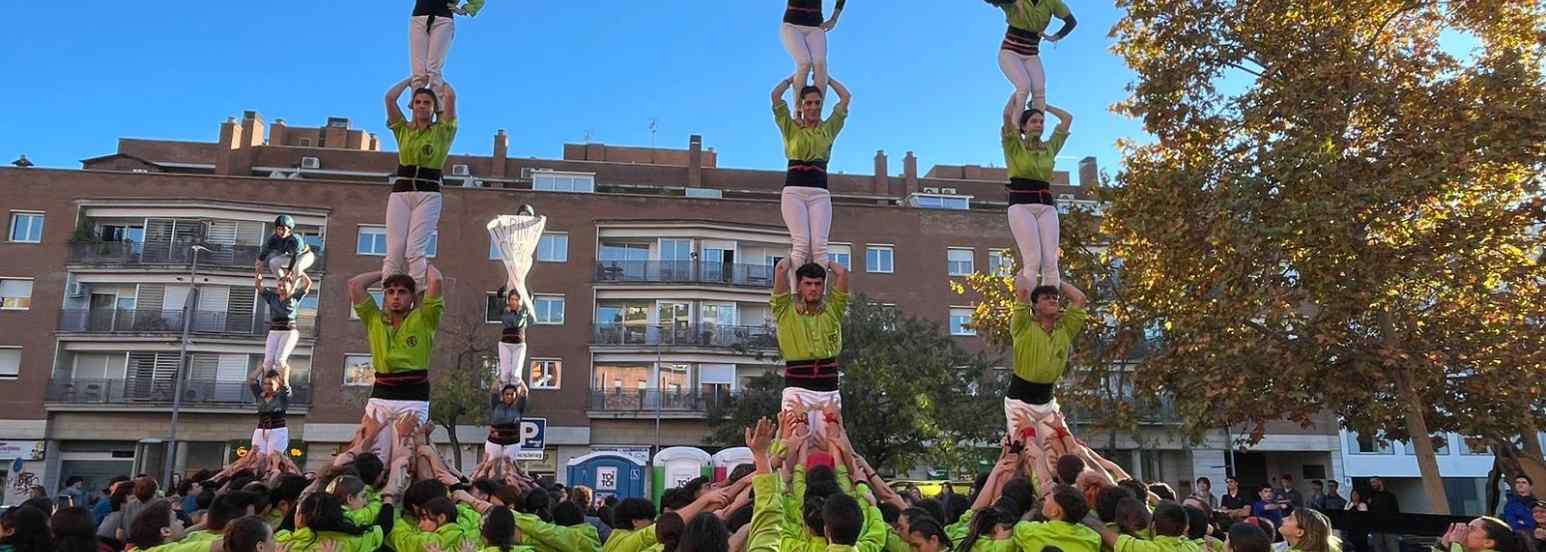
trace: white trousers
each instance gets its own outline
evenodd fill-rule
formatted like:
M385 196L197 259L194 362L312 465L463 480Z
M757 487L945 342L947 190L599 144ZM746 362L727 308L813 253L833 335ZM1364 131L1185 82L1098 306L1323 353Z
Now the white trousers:
M520 443L508 445L500 445L485 441L485 451L484 462L491 458L500 457L507 458L513 461L518 461L517 455L521 447Z
M437 228L442 208L442 195L438 192L394 192L389 195L386 217L386 239L387 253L382 266L383 278L396 274L408 273L415 281L418 291L424 291L428 262L427 252L431 238Z
M1060 407L1054 398L1045 404L1033 405L1016 399L1004 398L1004 409L1008 434L1014 438L1019 438L1016 430L1017 418L1028 418L1033 424L1033 439L1036 446L1041 448L1045 440L1055 435L1056 417L1060 412Z
M1034 286L1037 281L1036 275L1040 271L1042 285L1058 287L1060 283L1058 260L1059 234L1059 221L1056 207L1042 204L1018 204L1008 208L1009 226L1021 256L1022 268L1020 274L1026 284Z
M839 391L817 391L796 387L786 387L782 390L781 411L787 411L798 407L804 409L807 414L807 420L812 435L824 437L826 421L822 408L830 405L841 411L841 400Z
M288 427L270 429L255 429L251 441L251 452L266 454L273 452L278 452L285 455L288 450Z
M525 381L524 368L524 363L527 347L525 343L507 343L500 341L497 346L499 361L497 376L500 384L509 384Z
M292 255L277 255L270 258L268 262L272 273L275 278L282 278L287 275L291 263ZM296 260L294 269L296 273L303 274L315 262L315 256L311 251L307 251L300 254L298 259Z
M782 23L780 30L780 38L784 47L794 61L797 68L791 78L796 95L807 82L807 76L814 72L814 84L824 92L827 87L828 78L827 67L827 42L826 31L821 28Z
M831 196L827 189L799 186L784 186L781 195L781 213L791 238L792 245L789 257L792 265L791 275L802 265L809 262L824 263L828 260L827 245L831 224L832 211Z
M264 370L277 370L287 365L288 359L296 346L299 338L299 330L270 330L267 335L264 358L262 364Z
M385 461L390 458L387 454L391 449L391 441L396 438L396 433L391 428L391 423L401 414L411 412L416 416L421 424L428 421L429 407L429 401L391 400L387 399L369 398L365 408L365 414L383 425L383 429L379 432L372 447L372 451Z
M1034 105L1037 110L1045 110L1046 102L1046 80L1042 63L1038 55L1028 56L1002 49L999 52L999 64L1002 72L1015 88L1006 107L1005 114L1017 122L1020 114L1025 108L1028 99L1034 98Z
M410 21L409 38L411 69L411 86L418 88L428 87L438 90L444 82L443 71L446 57L454 37L454 17L435 17L432 24L429 16L413 16Z

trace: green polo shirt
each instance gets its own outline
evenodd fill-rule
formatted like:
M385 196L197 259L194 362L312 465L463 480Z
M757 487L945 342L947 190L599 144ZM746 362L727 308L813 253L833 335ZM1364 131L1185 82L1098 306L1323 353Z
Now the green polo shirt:
M372 527L366 532L359 536L336 532L313 533L309 528L301 528L294 531L281 531L274 536L277 543L285 547L286 552L314 552L322 550L322 545L329 542L336 543L337 552L373 552L384 544L384 537L380 527Z
M597 552L602 547L595 527L588 524L566 527L543 521L537 516L518 512L514 517L522 537L521 544L532 546L539 552Z
M1150 540L1143 540L1127 535L1119 535L1113 552L1199 552L1200 548L1193 542L1182 537L1172 536L1157 536Z
M1074 339L1081 330L1089 314L1082 308L1072 305L1061 315L1050 334L1032 316L1029 303L1017 301L1013 307L1010 325L1014 352L1014 370L1016 377L1032 383L1049 384L1054 383L1063 376L1066 370Z
M1012 4L1000 6L1005 13L1008 24L1019 29L1040 33L1044 33L1054 15L1060 18L1070 17L1071 12L1067 6L1062 0L1041 0L1034 2L1030 0L1018 0Z
M142 552L208 552L214 542L221 539L223 535L202 530L190 532L180 541L164 544L146 549Z
M1062 130L1054 130L1049 141L1032 145L1029 140L1023 139L1016 128L1005 127L1002 132L1002 144L1008 173L1011 178L1017 178L1035 180L1051 183L1054 177L1055 159L1067 140L1069 133ZM1046 2L1055 0L1043 0Z
M800 314L794 304L794 296L789 293L774 295L769 302L777 326L777 337L782 357L786 362L794 361L836 358L842 350L841 324L850 296L841 290L833 290L828 297L821 312L808 315Z
M413 128L405 118L387 123L398 143L399 149L398 155L400 165L440 170L449 156L449 150L457 131L457 120L440 121L433 123L427 128Z
M613 530L608 539L601 548L602 552L638 552L647 548L657 542L655 530L655 525L652 524L644 528L638 530L618 528Z
M753 474L754 508L746 545L746 552L790 552L780 548L780 533L779 529L784 513L780 489L782 482L778 475L767 473Z
M1021 552L1039 552L1047 546L1056 546L1064 552L1100 552L1102 542L1100 534L1082 524L1075 524L1059 520L1042 522L1032 522L1024 521L1016 523L1014 527L1014 539L1019 545Z
M830 159L832 147L846 120L847 113L846 106L841 105L835 108L831 116L816 127L803 127L792 117L788 105L779 100L773 107L775 122L780 130L784 142L786 158L790 160L811 161L821 161Z
M399 327L394 328L387 319L385 313L378 308L373 299L368 298L353 307L366 328L371 350L374 371L379 374L398 374L417 371L429 371L434 339L444 307L443 297L427 297L407 315Z

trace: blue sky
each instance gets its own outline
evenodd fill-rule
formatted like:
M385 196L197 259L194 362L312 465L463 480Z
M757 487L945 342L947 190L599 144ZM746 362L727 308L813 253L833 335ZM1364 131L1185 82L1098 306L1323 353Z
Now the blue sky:
M381 99L386 88L407 74L406 24L412 1L358 0L153 3L79 0L63 15L53 3L22 2L9 7L11 20L50 23L10 26L0 62L13 77L8 87L21 102L0 127L0 161L9 162L22 152L41 166L78 168L80 159L112 152L119 136L214 141L218 123L249 108L299 126L320 126L327 116L343 116L387 139ZM496 129L508 129L512 156L559 157L564 142L649 145L648 120L658 118L658 145L685 148L689 134L702 134L724 167L777 168L783 165L779 138L770 118L768 92L793 67L777 36L783 0L729 0L525 2L490 0L477 19L460 19L446 74L460 92L461 131L453 152L487 155ZM830 34L832 72L855 91L853 111L834 152L833 170L869 174L876 149L888 152L891 175L899 174L904 151L916 151L921 171L936 163L1003 164L997 136L1001 109L1011 87L996 67L996 52L1005 27L1001 12L979 0L850 0L838 28ZM1068 40L1043 48L1051 101L1077 115L1062 167L1085 155L1097 156L1103 169L1116 172L1118 138L1143 138L1139 122L1109 113L1133 75L1109 49L1108 31L1121 15L1109 2L1073 4L1080 26Z

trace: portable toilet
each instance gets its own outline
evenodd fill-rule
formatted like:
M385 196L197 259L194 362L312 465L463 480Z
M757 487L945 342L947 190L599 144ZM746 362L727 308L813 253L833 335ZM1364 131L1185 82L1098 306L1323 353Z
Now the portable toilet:
M645 464L629 456L613 452L594 452L589 454L569 460L567 464L567 473L569 486L581 485L590 486L598 497L615 496L620 499L644 497L645 471Z
M665 490L676 487L698 477L713 475L712 457L706 452L695 447L669 447L659 451L653 458L651 496L658 506Z
M734 447L724 449L716 453L712 457L715 481L722 481L728 479L729 475L740 465L748 465L753 463L753 456L751 450L747 447Z

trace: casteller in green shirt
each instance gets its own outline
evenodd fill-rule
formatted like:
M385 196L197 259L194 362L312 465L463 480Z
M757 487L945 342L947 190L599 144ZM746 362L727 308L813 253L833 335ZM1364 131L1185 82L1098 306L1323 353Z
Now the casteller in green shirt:
M821 311L811 314L801 314L795 306L796 299L792 293L774 294L769 302L777 327L777 337L782 357L787 362L836 358L842 350L841 324L849 299L848 292L835 288L829 295Z
M1081 330L1088 317L1087 311L1079 305L1071 305L1061 314L1050 333L1035 319L1029 303L1017 300L1013 307L1010 324L1014 353L1014 373L1016 377L1032 383L1053 384L1064 375L1073 345L1073 340Z
M1047 546L1054 546L1065 552L1099 552L1102 543L1100 534L1085 525L1072 523L1060 520L1039 522L1021 521L1014 526L1014 539L1019 545L1021 552L1039 552Z
M443 297L426 295L419 305L410 312L396 329L369 296L353 308L366 328L372 356L372 365L377 379L371 397L380 399L429 401L428 371L435 338L444 308Z
M1005 12L1007 23L1014 28L1040 33L1044 33L1052 17L1066 18L1071 15L1071 11L1062 0L1016 0L1014 3L1000 5L1001 9Z
M1142 540L1129 535L1119 535L1113 552L1200 552L1200 548L1192 541L1183 537L1175 536L1156 536L1149 540Z
M1054 178L1055 159L1070 135L1067 130L1055 129L1049 141L1033 143L1021 137L1019 129L1007 126L1002 129L1002 147L1010 179L1024 179L1051 183Z
M424 169L440 170L444 165L449 155L449 150L457 132L457 123L455 119L437 121L424 128L415 128L406 119L396 119L388 123L399 145L399 164L403 166L415 166Z

